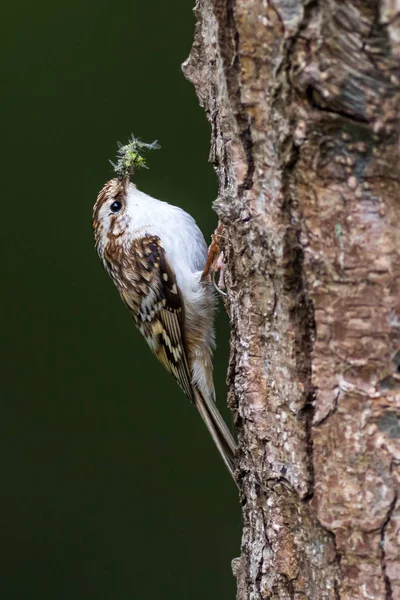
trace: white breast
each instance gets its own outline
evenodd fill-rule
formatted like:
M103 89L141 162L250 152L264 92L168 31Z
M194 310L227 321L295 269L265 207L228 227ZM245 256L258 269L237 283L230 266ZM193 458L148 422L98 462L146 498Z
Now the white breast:
M178 284L183 293L194 285L198 285L198 275L193 279L193 275L204 269L207 256L207 247L203 235L192 217L181 209L147 195L137 189L134 185L130 184L126 200L127 204L127 212L129 216L129 228L132 240L148 234L157 235L160 239L166 251L168 259L176 274Z

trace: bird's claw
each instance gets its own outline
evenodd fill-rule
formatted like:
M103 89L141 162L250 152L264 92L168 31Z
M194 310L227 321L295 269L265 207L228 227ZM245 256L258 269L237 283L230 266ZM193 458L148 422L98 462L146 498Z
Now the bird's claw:
M224 255L219 246L219 241L222 236L222 224L219 224L216 230L212 236L212 241L209 248L205 269L202 274L203 281L211 272L214 286L218 292L225 296L227 294L221 290L225 288L224 275L225 268ZM215 281L215 274L219 272L219 276L218 285Z

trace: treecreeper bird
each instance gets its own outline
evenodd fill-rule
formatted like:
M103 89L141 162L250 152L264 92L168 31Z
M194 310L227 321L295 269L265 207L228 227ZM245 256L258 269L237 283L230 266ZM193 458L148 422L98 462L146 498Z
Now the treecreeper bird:
M234 478L234 464L235 442L215 403L212 356L215 344L213 323L215 306L213 284L209 267L211 262L203 235L192 217L180 208L154 198L140 191L130 180L135 168L146 166L143 151L160 147L156 143L146 144L133 137L126 146L119 145L118 162L114 166L117 177L108 181L98 195L93 212L93 225L96 249L105 268L114 282L123 301L130 310L136 325L154 354L175 379L200 413L230 473Z

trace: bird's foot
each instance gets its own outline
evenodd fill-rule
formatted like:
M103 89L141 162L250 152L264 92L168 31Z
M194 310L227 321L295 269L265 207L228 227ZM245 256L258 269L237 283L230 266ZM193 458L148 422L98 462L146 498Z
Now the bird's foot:
M219 224L216 230L212 236L212 241L208 251L206 265L201 278L203 281L211 272L214 286L218 292L225 296L227 294L221 290L225 288L224 275L225 268L224 255L219 246L219 241L222 236L222 224ZM215 274L219 272L219 276L218 285L215 281Z

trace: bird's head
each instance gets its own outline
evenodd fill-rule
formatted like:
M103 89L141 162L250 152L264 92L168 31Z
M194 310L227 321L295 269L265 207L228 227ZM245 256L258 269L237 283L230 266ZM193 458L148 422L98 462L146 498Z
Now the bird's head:
M116 245L123 245L124 241L124 233L129 230L130 219L131 220L128 208L128 198L126 182L116 179L112 179L103 187L98 196L93 211L93 227L96 249L102 254L106 245L111 242Z
M147 168L144 152L150 150L160 148L156 140L150 144L142 142L132 135L127 145L118 144L117 164L111 162L118 177L110 180L99 193L93 211L93 225L96 248L102 255L107 244L117 247L122 247L129 242L129 235L132 223L135 218L135 211L131 200L136 188L130 181L135 169Z

